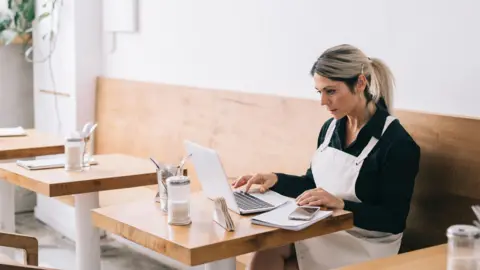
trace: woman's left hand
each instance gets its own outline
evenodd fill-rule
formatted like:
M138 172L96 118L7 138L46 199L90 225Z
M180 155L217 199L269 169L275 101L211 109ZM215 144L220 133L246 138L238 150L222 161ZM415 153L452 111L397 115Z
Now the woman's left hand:
M308 190L304 192L296 198L296 201L299 206L324 206L328 208L337 209L344 209L344 201L341 199L329 193L321 188L316 188L314 189Z

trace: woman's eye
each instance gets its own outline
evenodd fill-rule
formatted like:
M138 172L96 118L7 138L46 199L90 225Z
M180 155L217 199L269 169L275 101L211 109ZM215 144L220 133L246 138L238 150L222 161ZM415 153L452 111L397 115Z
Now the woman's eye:
M326 93L327 91L327 95L331 95L335 94L336 90L327 90Z

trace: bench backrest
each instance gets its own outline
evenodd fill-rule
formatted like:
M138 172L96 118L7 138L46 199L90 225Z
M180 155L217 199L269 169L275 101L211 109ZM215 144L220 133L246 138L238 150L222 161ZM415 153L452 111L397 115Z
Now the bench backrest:
M247 173L276 171L303 175L309 165L311 156L315 150L319 129L330 116L317 100L303 99L229 91L222 91L164 84L157 84L106 78L98 78L96 117L99 124L96 134L96 153L123 153L147 158L151 156L168 163L178 163L184 154L183 140L188 139L216 149L229 176L236 176ZM421 147L422 151L420 172L416 181L416 187L402 249L411 250L446 242L445 231L448 226L459 223L472 223L474 216L469 206L480 201L480 135L480 120L401 110L396 110L395 114Z

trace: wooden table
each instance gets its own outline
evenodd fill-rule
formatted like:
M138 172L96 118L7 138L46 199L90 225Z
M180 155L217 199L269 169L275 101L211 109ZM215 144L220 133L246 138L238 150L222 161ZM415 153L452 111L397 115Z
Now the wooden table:
M63 139L49 134L37 131L33 129L26 130L27 136L5 137L0 137L0 160L13 159L26 158L47 155L61 154L64 153L64 143Z
M411 269L436 270L447 269L447 244L441 245L405 253L389 257L358 264L341 268L340 270L390 270L407 270Z
M127 239L152 250L165 255L190 266L205 264L206 270L220 269L224 270L235 269L235 256L255 251L286 245L300 240L348 229L353 226L353 214L346 211L335 211L332 216L313 225L302 231L290 231L251 224L250 216L241 216L231 212L236 228L235 232L228 232L212 220L213 202L205 197L201 192L194 192L192 196L191 211L192 223L188 226L168 226L167 217L151 199L112 206L93 210L92 216L94 224L98 227Z
M25 158L31 158L39 156L48 155L60 154L64 153L64 143L63 139L49 134L37 131L33 129L26 129L27 136L0 137L0 160L4 161ZM14 199L15 189L14 185L0 179L0 229L6 232L15 233L15 210ZM2 253L7 253L11 256L13 255L12 251L0 248Z
M87 170L80 172L67 172L63 168L42 170L27 170L17 165L13 162L0 164L0 177L11 183L50 197L69 195L75 195L76 236L77 270L100 270L100 254L99 231L92 225L91 210L99 207L99 191L119 189L157 184L155 166L147 159L142 159L125 155L115 154L112 155L97 155L93 157L98 161L98 165L93 165ZM153 201L154 197L148 199Z

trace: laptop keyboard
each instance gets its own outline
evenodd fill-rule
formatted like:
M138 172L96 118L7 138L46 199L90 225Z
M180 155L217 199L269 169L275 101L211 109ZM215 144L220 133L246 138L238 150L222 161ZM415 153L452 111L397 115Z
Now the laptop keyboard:
M274 206L249 194L242 191L240 192L233 192L234 194L235 199L239 207L244 210L252 210L266 208L274 207Z

